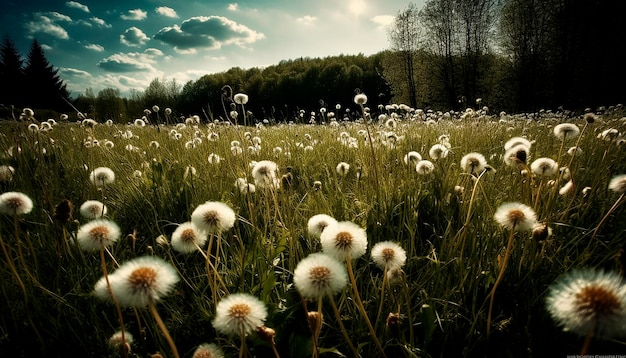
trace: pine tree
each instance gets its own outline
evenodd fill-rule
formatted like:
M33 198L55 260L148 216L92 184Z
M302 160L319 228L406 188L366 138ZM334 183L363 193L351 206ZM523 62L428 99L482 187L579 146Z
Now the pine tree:
M34 108L47 109L52 109L60 111L67 110L68 105L65 101L69 96L66 86L58 74L58 70L53 68L46 58L43 49L36 39L32 43L28 56L26 66L24 70L25 77L25 81L27 88L25 96L28 105Z
M7 34L0 45L0 104L7 106L13 105L20 108L23 104L24 73L22 69L23 64L23 60L15 45Z

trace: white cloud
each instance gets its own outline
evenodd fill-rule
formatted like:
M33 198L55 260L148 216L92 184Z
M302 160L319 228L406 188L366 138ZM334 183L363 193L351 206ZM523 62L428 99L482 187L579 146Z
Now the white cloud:
M178 18L178 15L175 10L169 7L163 6L159 7L158 7L154 10L159 14L167 17L174 18Z
M104 51L104 47L100 45L96 44L88 44L90 45L85 45L84 48L98 52L102 52Z
M58 24L54 23L52 19L47 16L38 13L33 21L28 22L24 24L24 26L29 34L42 33L61 39L69 39L69 36L66 30Z
M64 4L68 7L78 9L87 13L91 12L87 6L75 1L69 1Z
M156 49L149 49L142 53L138 52L119 53L106 57L97 63L97 66L108 72L120 73L141 72L149 72L153 73L158 72L152 64L156 64L155 53L153 50L160 51Z
M124 14L120 15L123 20L136 20L138 21L143 20L147 18L147 12L143 10L139 9L128 10L128 15Z
M88 27L93 27L93 24L85 20L81 19L80 19L76 21L75 24L80 25L82 25Z
M232 3L228 5L227 9L230 11L237 11L238 9L238 3Z
M394 22L395 18L393 15L379 15L372 17L370 20L376 24L380 27L384 28L390 25Z
M296 22L301 23L305 25L312 25L317 19L317 17L308 15L305 15L305 16L297 18L296 21Z
M187 19L180 25L162 28L154 37L164 43L174 46L174 49L180 53L194 53L198 48L213 49L219 48L225 44L235 44L241 46L255 42L258 40L265 38L264 34L254 31L246 26L221 16L200 16Z
M131 47L139 47L144 45L150 39L142 30L134 26L124 31L120 36L120 42L125 45Z
M53 49L54 48L46 44L41 44L41 48L46 51L49 51Z
M93 76L88 72L86 71L73 68L69 68L61 67L60 69L59 67L59 71L63 76L64 77L75 77L86 78L90 78Z
M62 14L58 12L48 12L44 13L35 13L36 16L43 16L47 17L52 21L54 21L71 22L72 20L69 16Z
M111 28L112 26L112 25L105 22L104 20L94 16L90 18L91 21L101 27L107 28Z

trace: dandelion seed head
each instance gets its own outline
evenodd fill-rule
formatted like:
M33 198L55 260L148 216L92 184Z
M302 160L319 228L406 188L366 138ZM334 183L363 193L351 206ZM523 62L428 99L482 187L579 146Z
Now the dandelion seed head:
M204 343L198 346L194 352L192 358L224 358L224 353L217 345Z
M236 220L236 215L233 209L229 206L221 202L206 202L206 203L199 205L193 212L191 216L191 222L199 229L208 233L219 233L228 230L233 227Z
M421 175L429 175L433 173L435 169L435 167L433 163L427 160L422 160L417 163L416 168L416 172Z
M214 328L219 332L228 335L235 336L237 335L246 336L254 331L263 325L267 317L267 309L264 303L255 297L245 293L236 293L223 298L218 304L216 308L216 315L212 323Z
M540 176L553 176L557 174L559 169L557 162L550 158L544 157L543 158L539 158L532 162L530 167L533 174Z
M367 236L365 230L356 224L348 221L332 223L324 229L320 235L320 241L324 252L342 261L349 259L355 259L360 257L366 252L367 246Z
M144 256L125 262L113 273L109 277L113 294L122 306L142 307L155 303L166 295L170 293L174 286L180 279L176 271L172 265L160 258L153 256Z
M355 95L354 100L355 103L359 105L365 105L367 102L367 97L366 95L361 93L362 94L359 94Z
M33 201L26 194L19 192L6 192L0 195L0 213L15 216L20 215L27 214L31 212L33 208Z
M98 167L91 172L89 176L90 181L97 187L103 186L108 184L112 184L115 180L115 174L113 170L107 167Z
M580 133L580 129L575 124L569 123L562 123L555 126L553 131L555 136L561 140L572 139L577 137Z
M315 253L308 256L299 262L294 271L294 284L299 293L306 298L321 298L328 295L333 295L341 291L347 285L348 279L346 268L338 261L334 258L322 253Z
M233 99L237 104L244 105L248 102L248 95L242 93L238 93L234 95Z
M494 215L494 218L497 223L503 227L511 230L520 231L531 231L536 223L536 215L533 209L528 206L527 205L515 202L502 204L497 210Z
M326 214L318 214L311 217L308 221L307 225L308 233L314 238L319 239L321 234L324 230L329 225L337 223L337 220L330 216Z
M623 175L618 175L613 177L610 181L608 187L608 189L620 194L622 194L626 192L626 174L621 174Z
M76 239L81 249L88 251L97 251L103 248L113 245L121 236L121 228L114 222L109 220L97 219L98 220L93 220L81 226L78 230L76 235Z
M485 168L487 164L485 157L481 154L476 152L471 152L462 157L460 164L464 172L470 173L481 173Z
M194 252L198 250L198 247L202 247L205 243L207 239L207 234L201 231L191 222L187 222L179 225L173 233L172 232L171 243L172 247L175 251L186 254Z
M381 269L394 270L402 268L405 264L407 259L406 252L399 244L389 241L383 241L376 244L372 247L371 254L372 259L376 265L380 267Z
M626 286L619 274L593 269L584 269L570 272L562 276L550 286L547 296L547 307L550 314L557 324L565 330L584 336L594 329L594 336L601 338L618 337L626 335Z

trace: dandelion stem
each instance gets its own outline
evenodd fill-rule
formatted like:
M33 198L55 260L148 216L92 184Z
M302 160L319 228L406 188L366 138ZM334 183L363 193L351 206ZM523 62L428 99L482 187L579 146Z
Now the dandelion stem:
M589 350L592 341L594 336L595 327L595 323L591 328L587 334L583 343L583 345L581 348L580 356L586 356Z
M172 338L169 332L156 309L154 302L150 302L149 307L151 313L157 323L170 347L175 358L179 358L180 357L176 347Z
M352 285L355 300L360 311L362 315L365 320L373 340L382 357L387 357L376 335L376 333L369 319L360 296L358 290L355 278L350 259L346 257L347 268L349 276L350 281Z
M388 281L387 278L388 269L386 265L383 272L383 280L381 288L381 293L379 307L375 323L376 328L380 327L379 326L379 322L382 312L384 303L385 293L385 285L386 287Z
M104 247L101 247L100 252L101 265L109 294L110 294L111 298L115 304L121 331L122 347L125 347L126 343L125 328L123 317L120 305L115 296L112 290L109 279L108 275L108 271L106 266L104 252ZM128 357L128 353L127 349L123 349L125 357Z
M593 232L590 242L591 243L596 236L598 232L601 227L606 221L611 214L617 209L622 202L623 197L626 193L622 193L620 196L609 210L602 219Z
M495 297L495 292L503 278L504 274L511 252L514 236L514 227L513 227L510 234L505 254L501 267L499 274L489 295L490 299L490 302L487 319L487 337L489 337L490 333L492 313L493 305Z
M333 296L329 295L330 302L337 321L344 338L353 353L355 358L359 357L358 351L357 350L354 346L342 322L341 316L339 312L335 301Z

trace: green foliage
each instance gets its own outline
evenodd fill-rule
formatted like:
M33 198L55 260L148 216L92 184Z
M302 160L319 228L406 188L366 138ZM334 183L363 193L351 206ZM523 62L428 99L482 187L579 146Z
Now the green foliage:
M359 291L370 319L375 319L381 299L385 307L380 319L372 322L388 356L515 356L530 351L540 356L578 351L582 340L555 327L544 308L545 290L559 275L574 268L592 266L622 271L615 257L623 249L624 207L619 207L592 239L591 233L618 198L606 188L613 175L626 173L622 146L595 137L608 127L625 130L620 113L613 113L584 128L579 145L584 153L573 158L561 152L561 143L551 132L560 119L544 116L539 123L513 118L473 117L465 122L446 120L428 124L400 114L395 130L381 123L310 126L237 127L220 124L178 127L181 139L170 138L171 126L149 127L59 124L50 131L30 131L24 123L3 123L0 127L1 165L10 165L16 170L12 181L0 182L0 190L25 192L36 204L32 213L15 218L0 216L0 237L8 255L1 255L0 288L7 309L0 314L0 355L18 351L17 356L50 355L115 356L105 342L119 327L113 305L98 301L92 294L95 282L102 276L98 254L80 251L73 242L78 227L86 222L75 209L88 199L103 200L109 208L108 217L120 225L124 235L110 250L119 264L137 256L157 255L174 265L182 278L171 295L158 302L158 308L180 352L187 357L201 342L217 342L229 356L237 354L239 340L222 336L211 327L216 304L226 293L247 292L267 303L269 315L266 325L276 330L276 346L282 358L310 356L314 346L304 310L316 311L314 303L303 302L293 286L293 271L300 260L321 247L307 232L308 218L321 212L366 228L369 248L383 240L397 241L407 252L407 263L399 280L392 281L382 298L383 271L372 263L368 255L353 261ZM212 239L215 265L225 285L214 297L203 257L198 252L184 256L156 239L170 236L179 223L189 221L191 212L205 201L221 201L232 207L239 217L233 228ZM506 201L519 201L535 207L540 221L548 223L554 234L538 243L527 232L515 235L511 258L496 297L490 339L485 336L488 294L496 279L508 234L493 221L494 209ZM531 160L545 156L569 166L577 186L574 195L562 196L555 192L566 182L556 179L555 185L539 190L541 179L524 175L503 163L503 145L510 137L522 135L533 141ZM123 309L126 327L136 338L132 355L143 356L159 351L165 354L170 350L147 310ZM335 297L343 325L363 357L378 354L349 287ZM259 189L254 193L242 193L233 184L238 177L253 182L249 161L275 160L282 175L293 175L278 191ZM351 355L328 300L324 300L320 353ZM435 173L422 177L402 159L408 151L415 150L427 158L428 149L448 134L452 148L448 156L435 161ZM459 163L464 153L481 152L494 169L479 178L462 172ZM89 181L89 172L99 166L110 167L116 174L115 183L96 189ZM55 220L55 206L65 198L75 203L74 218L65 224ZM271 346L254 334L247 339L250 356L272 356ZM623 350L623 343L594 341L592 349L603 354ZM27 301L6 259L13 261L26 290ZM334 169L341 160L352 166L346 176L340 176ZM254 135L263 139L259 151L248 151ZM230 150L233 139L241 142L244 152L237 155ZM349 147L339 140L347 135L356 139L357 147ZM218 164L210 164L207 159L212 152L223 158ZM117 265L107 256L108 270L113 271ZM585 122L577 118L569 119L583 129ZM195 138L202 140L193 147L185 144ZM365 133L373 133L373 151ZM576 142L567 141L565 150Z

